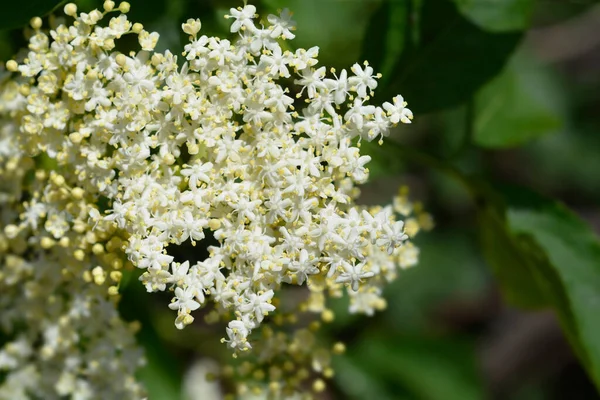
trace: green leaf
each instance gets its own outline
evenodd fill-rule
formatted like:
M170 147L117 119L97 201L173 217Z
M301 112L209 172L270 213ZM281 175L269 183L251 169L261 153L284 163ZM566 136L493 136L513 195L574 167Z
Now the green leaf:
M552 292L548 293L570 339L595 383L600 388L600 314L600 241L588 225L565 207L557 203L549 203L533 208L516 207L509 209L507 215L510 228L515 234L527 235L546 253L548 267L552 269L561 287L547 286Z
M518 52L509 63L503 72L483 88L476 96L474 130L474 140L479 146L494 148L505 148L519 145L543 135L555 132L563 128L566 110L563 92L558 84L550 73L523 52Z
M0 30L16 28L24 26L34 17L42 17L49 13L62 3L63 3L63 0L30 0L26 1L6 1L2 3L2 11L0 14Z
M454 4L449 0L425 0L419 17L418 40L416 47L408 46L400 59L394 72L395 77L385 97L392 96L399 93L405 97L411 109L417 113L431 112L461 104L468 99L481 87L500 72L523 35L519 32L501 33L486 32L461 15ZM410 18L411 23L414 24L414 18Z
M477 372L472 345L462 340L418 337L380 337L370 336L359 342L347 355L372 376L376 376L391 386L401 387L414 398L428 400L464 400L485 398L480 377Z
M508 298L521 305L550 306L556 311L567 337L596 385L600 388L600 322L597 317L600 313L600 241L588 225L561 204L546 199L525 189L498 186L496 193L482 187L481 192L488 198L481 211L482 239L488 260L494 269ZM495 196L504 200L499 202Z
M529 26L535 3L533 0L454 0L460 12L471 21L483 29L495 32L500 32L520 30L524 30Z
M531 254L523 248L521 243L512 235L502 215L495 209L491 207L486 207L479 212L480 240L484 256L492 269L500 285L505 300L510 304L529 309L541 308L549 305L545 292L540 287L535 274L535 263Z
M367 60L375 71L382 74L379 85L384 86L387 81L392 77L391 72L397 60L400 56L404 48L407 35L407 26L409 11L409 2L395 2L387 0L382 2L378 10L372 14L363 39L361 60Z

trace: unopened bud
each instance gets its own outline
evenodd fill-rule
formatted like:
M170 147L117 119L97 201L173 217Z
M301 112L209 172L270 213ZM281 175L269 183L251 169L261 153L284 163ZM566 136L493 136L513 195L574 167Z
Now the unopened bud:
M127 2L121 2L119 5L119 11L123 13L126 13L130 11L130 4Z
M39 17L34 17L30 20L30 24L33 29L37 30L41 28L42 26L42 19Z
M103 5L104 10L108 12L112 11L114 9L115 5L114 1L108 0L109 1L105 1Z
M77 6L73 3L69 3L64 6L64 13L67 15L75 17L77 12Z
M16 72L18 69L18 63L14 60L10 60L6 62L6 69L11 72Z
M116 63L120 66L122 67L125 65L127 61L127 57L123 54L118 54L115 59Z

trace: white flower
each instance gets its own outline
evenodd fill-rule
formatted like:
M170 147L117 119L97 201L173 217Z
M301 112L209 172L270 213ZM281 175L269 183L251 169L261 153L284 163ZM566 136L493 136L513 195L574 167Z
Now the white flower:
M227 334L229 338L228 340L225 340L230 348L244 350L251 348L250 342L248 344L247 337L249 332L245 325L242 321L237 320L231 321L226 329Z
M343 271L336 279L336 283L349 283L353 291L357 291L358 290L361 279L370 278L374 276L374 273L370 271L363 271L364 264L362 263L351 264L347 262L343 262L342 265Z
M252 5L245 5L243 8L239 7L237 9L233 8L230 9L230 17L235 19L230 28L230 32L234 33L244 28L254 28L253 19L256 13L256 7Z
M274 294L273 290L269 290L265 292L260 294L253 293L249 293L247 297L247 302L240 307L240 311L246 313L253 314L257 321L261 322L268 313L275 310L275 307L271 304L271 300Z
M180 287L175 288L175 297L168 307L174 310L180 310L188 313L197 309L200 307L200 303L195 300L196 295L192 289L183 289Z
M159 34L155 32L150 33L144 30L138 35L138 39L142 50L150 51L154 49L159 39Z
M189 35L193 36L195 37L200 30L201 28L201 22L199 19L195 19L189 18L186 22L182 24L182 30Z
M386 111L389 117L390 117L390 121L394 124L401 122L406 124L410 123L413 118L412 111L405 107L407 103L404 100L402 96L399 95L393 98L393 103L387 102L383 103L383 107Z
M295 35L291 31L295 29L295 21L291 20L292 14L287 8L282 10L279 16L272 15L272 14L267 17L268 21L271 25L271 34L273 38L280 37L284 39L294 39Z
M210 182L210 178L208 174L214 166L209 162L204 164L200 163L196 163L191 166L186 166L186 168L181 171L181 175L188 177L190 186L192 190L199 188L199 182Z
M185 261L184 263L171 263L171 275L169 278L169 282L177 284L181 286L184 281L188 275L189 267L189 261Z
M377 245L385 248L388 254L392 254L395 248L408 239L408 235L404 234L404 224L402 221L398 221L391 225L387 224L382 226L383 232L380 237L376 241Z
M309 254L306 249L302 249L298 258L298 260L294 260L289 263L289 269L296 274L297 282L300 285L304 283L307 279L308 275L311 275L319 273L319 269L314 265L318 260L309 258Z
M361 98L365 98L367 95L367 89L373 91L377 86L377 81L373 72L373 68L366 64L364 69L357 63L351 67L351 71L356 75L348 80L350 84L356 92Z

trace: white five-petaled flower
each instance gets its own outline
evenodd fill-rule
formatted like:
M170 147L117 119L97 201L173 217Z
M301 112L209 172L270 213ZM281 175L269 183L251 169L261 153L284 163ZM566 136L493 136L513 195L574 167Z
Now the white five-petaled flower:
M353 291L357 291L362 279L370 278L374 276L374 273L370 271L363 271L364 263L359 263L351 264L347 262L343 262L342 265L343 270L340 274L336 279L336 283L349 283Z

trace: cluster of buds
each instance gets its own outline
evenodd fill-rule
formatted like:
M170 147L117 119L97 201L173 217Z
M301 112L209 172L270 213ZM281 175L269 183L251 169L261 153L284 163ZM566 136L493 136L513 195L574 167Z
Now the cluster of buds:
M113 360L113 374L122 370L120 390L139 391L133 381L123 379L136 366L126 349L134 351L115 310L122 267L140 268L140 280L148 292L169 291L173 296L168 307L176 312L175 326L181 329L193 322L196 309L210 306L217 317L228 321L223 340L236 355L260 347L263 361L287 352L296 360L300 351L315 371L331 375L322 352L312 353L299 344L303 339L275 335L266 322L277 319L277 298L284 288L296 285L306 286L310 294L297 309L331 318L326 298L350 295L350 312L369 314L385 306L381 289L396 276L397 270L416 264L419 250L408 240L431 221L401 193L390 206L370 208L357 205L358 185L368 180L370 156L360 155L360 140L382 140L397 123L409 123L413 116L400 95L380 107L368 104L380 78L366 62L338 72L318 65L318 48L285 50L281 43L294 38L294 23L288 10L267 17L268 24L258 24L254 5L229 10L234 41L201 35L201 21L190 19L181 28L190 37L182 57L153 51L160 36L127 19L129 4L106 1L103 9L80 14L72 3L64 7L70 22L58 20L48 31L34 18L28 50L6 64L7 73L0 90L2 185L10 186L2 212L5 233L0 244L7 250L0 272L0 307L14 307L15 315L3 313L0 323L13 330L24 317L43 319L35 333L47 347L52 338L48 330L68 325L74 334L57 342L77 345L85 335L95 335L103 343L117 335L123 342ZM25 280L45 297L50 289L60 301L59 311L18 304L18 298L38 298L38 292L5 296L5 289ZM209 256L200 262L173 259L175 246L200 243L209 235L219 244L208 246ZM109 334L71 323L97 307L115 330ZM299 386L303 377L291 379L282 372L269 377L274 393ZM118 39L136 34L141 50L125 54L119 51ZM69 394L79 390L75 373L58 393ZM8 348L0 352L0 368L12 365ZM91 398L126 398L119 394L95 394ZM65 355L62 363L82 367ZM263 335L251 335L260 328Z

